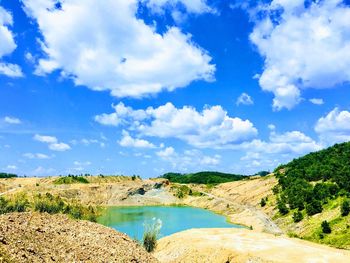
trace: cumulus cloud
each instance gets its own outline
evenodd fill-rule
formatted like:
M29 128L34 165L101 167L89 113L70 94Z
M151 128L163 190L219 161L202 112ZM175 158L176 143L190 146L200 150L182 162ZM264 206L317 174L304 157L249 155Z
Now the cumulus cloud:
M6 169L11 170L16 170L19 168L15 165L7 165Z
M246 105L253 105L254 103L254 102L250 96L246 93L243 93L237 98L236 105L241 105L239 104Z
M185 8L187 12L192 13L198 14L212 11L212 8L211 8L207 5L206 0L142 0L152 11L157 12L161 12L164 8L168 7L175 8L180 5L184 7Z
M216 155L212 156L204 155L201 151L193 149L194 150L186 150L181 154L177 153L173 147L167 147L161 150L156 153L160 158L162 160L170 163L173 169L180 171L188 171L188 169L198 169L199 166L201 169L210 168L217 166L221 161L221 155Z
M256 169L273 169L279 164L290 161L293 158L306 154L310 152L317 151L324 147L321 143L314 140L310 137L299 131L290 131L282 133L277 133L273 125L268 140L263 140L257 139L241 144L237 149L245 152L244 156L241 159L241 165L247 167L252 172L256 172Z
M259 6L259 15L254 18L255 26L250 36L251 41L255 44L259 52L265 59L264 70L259 79L259 83L263 90L274 93L273 107L277 110L284 108L291 109L301 101L301 89L312 88L328 88L350 81L350 29L349 24L350 8L340 0L328 1L312 1L307 5L301 0L296 1L274 0L269 4Z
M143 148L155 148L156 146L148 141L143 139L133 138L130 136L128 132L124 130L122 134L122 137L120 141L119 140L119 145L123 146L124 147Z
M105 90L110 91L112 96L121 97L140 97L166 90L171 91L177 88L184 87L193 81L198 80L212 81L214 79L215 65L210 64L211 58L207 52L191 41L191 35L182 33L178 27L171 27L163 34L157 33L155 29L136 16L139 1L135 0L125 1L118 1L110 0L106 1L88 0L83 1L75 0L61 1L59 8L53 0L22 0L26 13L38 23L39 29L43 37L42 47L45 57L38 60L36 74L48 74L56 70L60 71L62 76L72 79L76 85L85 85L91 89L100 91Z
M345 110L340 112L339 108L335 108L325 116L320 118L317 122L315 127L315 131L319 134L321 141L328 145L339 142L350 141L350 112Z
M152 137L167 138L176 138L198 147L220 148L230 144L238 144L251 139L257 135L257 130L249 120L243 120L237 117L230 117L224 109L220 106L205 107L201 112L190 106L185 106L181 108L176 108L172 103L168 103L157 108L150 107L144 110L134 110L130 107L126 107L124 104L120 103L116 106L114 106L115 112L108 114L104 114L95 116L95 120L100 123L106 125L115 125L113 126L123 125L128 126L129 129L137 131L140 135ZM105 120L113 120L108 122Z
M4 118L4 122L8 123L9 124L21 124L21 120L18 118L6 116Z
M39 153L27 153L23 154L23 157L30 159L49 159L53 157L51 156L49 156L45 154Z
M323 99L319 98L312 98L308 100L313 104L318 105L323 105L324 103Z
M4 56L10 55L16 48L17 46L14 39L14 35L10 28L13 24L13 19L11 14L2 7L0 5L0 73L8 76L9 77L22 77L23 75L21 69L18 65L4 62L3 60Z
M51 150L56 151L66 151L71 149L71 147L67 144L62 142L58 142L58 140L57 138L53 136L49 136L36 134L33 139L40 142L48 144L48 148Z
M105 142L95 139L81 138L83 139L77 140L75 139L70 141L70 143L74 145L81 144L85 146L87 146L94 145L92 144L98 145L102 148L104 148L106 146ZM105 140L105 137L100 138L103 140Z

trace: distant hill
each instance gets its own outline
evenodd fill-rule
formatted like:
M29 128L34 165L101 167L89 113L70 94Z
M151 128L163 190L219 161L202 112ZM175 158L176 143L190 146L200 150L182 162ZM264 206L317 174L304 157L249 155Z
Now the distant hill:
M240 175L234 174L224 173L213 171L204 171L202 172L185 174L177 173L167 173L161 176L161 178L165 178L169 180L171 182L189 184L187 183L200 184L215 184L224 183L228 182L241 180L245 178L247 178L247 176Z

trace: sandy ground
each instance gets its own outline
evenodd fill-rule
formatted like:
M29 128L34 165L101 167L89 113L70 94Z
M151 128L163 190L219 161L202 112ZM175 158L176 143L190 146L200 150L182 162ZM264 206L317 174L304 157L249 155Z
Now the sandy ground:
M233 262L237 263L242 262L254 262L305 263L350 263L350 252L315 244L297 239L293 239L284 237L277 237L273 235L244 229L225 229L193 229L177 233L167 237L160 239L154 256L160 261L165 263L178 263L213 262L211 263Z
M62 214L50 215L46 213L11 213L0 216L0 262L120 262L142 262L147 263L158 262L155 258L145 251L141 246L126 235L104 226L86 221L80 220L73 220Z

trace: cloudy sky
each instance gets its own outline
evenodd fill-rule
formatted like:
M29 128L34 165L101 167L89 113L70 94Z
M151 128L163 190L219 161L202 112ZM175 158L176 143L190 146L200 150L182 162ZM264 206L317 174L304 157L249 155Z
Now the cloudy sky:
M280 0L266 1L200 0L0 0L0 170L20 174L43 176L69 173L138 174L144 177L157 176L168 171L187 172L210 170L248 174L273 168L298 156L324 148L335 143L350 140L350 2L337 0Z

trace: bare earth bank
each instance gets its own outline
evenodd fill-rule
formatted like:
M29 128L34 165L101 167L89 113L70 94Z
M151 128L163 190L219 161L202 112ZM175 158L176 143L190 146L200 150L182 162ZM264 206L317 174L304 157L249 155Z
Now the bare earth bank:
M195 263L210 262L214 263L233 262L237 263L256 262L262 263L266 262L293 263L298 262L323 263L342 262L346 263L350 262L350 252L312 243L297 239L293 239L285 237L277 237L271 234L264 233L242 229L193 229L177 233L167 237L160 239L157 249L154 255L159 261L170 263L188 262Z

